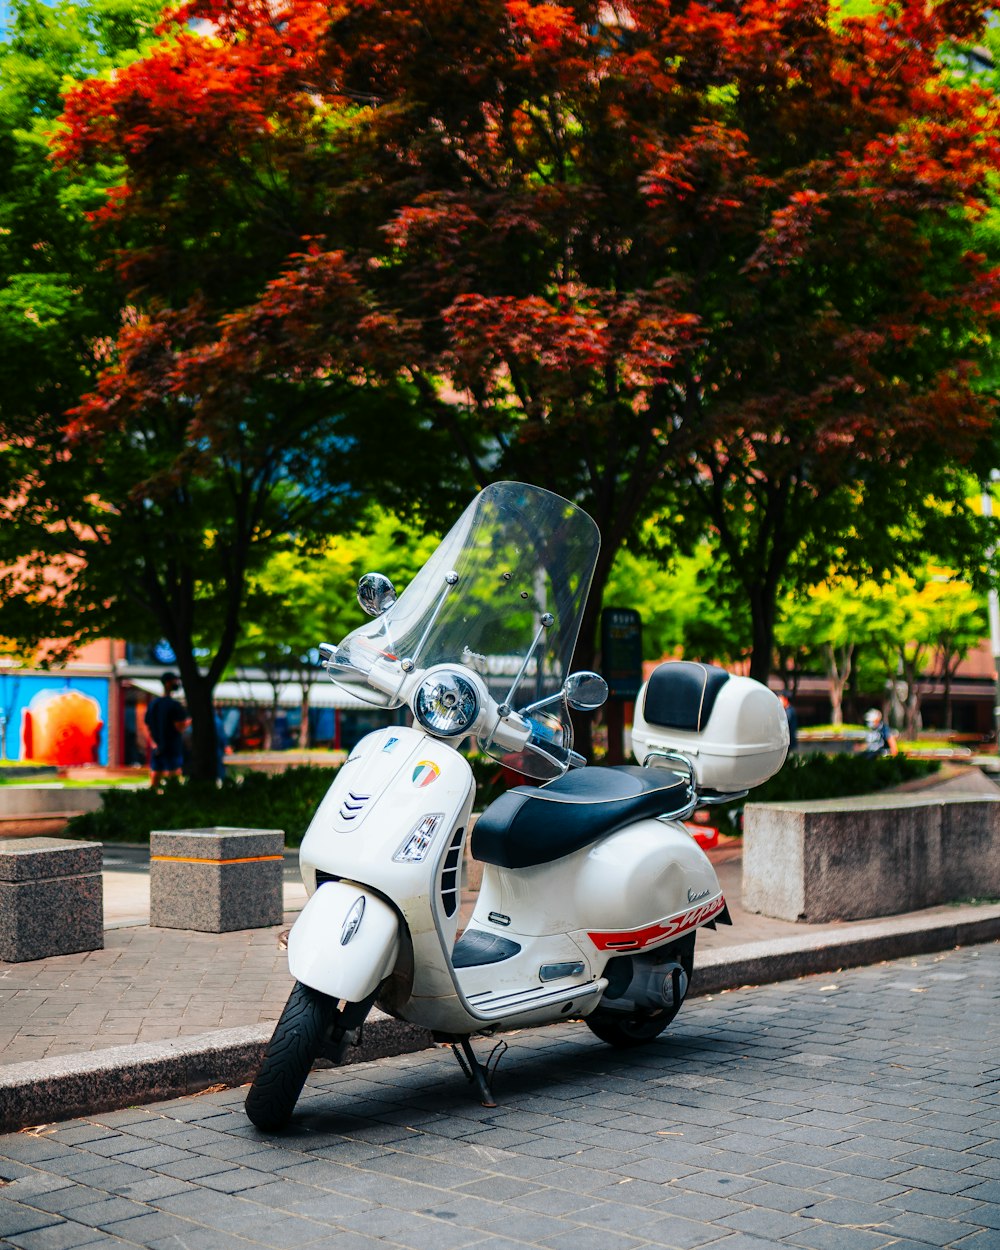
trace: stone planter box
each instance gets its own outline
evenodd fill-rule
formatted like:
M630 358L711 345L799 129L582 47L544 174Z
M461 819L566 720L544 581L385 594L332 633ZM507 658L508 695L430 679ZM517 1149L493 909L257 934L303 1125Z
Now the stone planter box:
M63 787L57 784L43 784L36 786L0 786L0 818L13 817L30 817L35 815L62 813L69 815L100 809L108 787Z
M922 909L962 899L1000 897L1000 797L877 796L780 804L748 804L744 812L743 857L743 906L749 911L784 919L818 923L869 918Z
M283 831L216 827L181 831L153 831L150 835L150 926L219 932L278 925L283 920Z
M12 839L0 839L0 959L9 962L21 962L103 948L102 844L44 837Z

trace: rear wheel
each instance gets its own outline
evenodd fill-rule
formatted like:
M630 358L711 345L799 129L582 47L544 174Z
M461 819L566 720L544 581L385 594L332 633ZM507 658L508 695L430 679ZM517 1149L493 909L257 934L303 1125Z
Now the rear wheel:
M333 999L297 982L280 1017L258 1073L247 1096L245 1110L250 1120L263 1131L276 1131L287 1124L313 1064L330 1043L339 1016Z
M674 996L675 1000L670 1006L636 1008L631 1011L623 1011L600 1006L584 1018L584 1022L599 1039L617 1048L628 1049L644 1045L653 1040L663 1032L676 1016L684 1002L693 972L695 937L693 933L657 953L657 963L675 961L684 971L683 986Z

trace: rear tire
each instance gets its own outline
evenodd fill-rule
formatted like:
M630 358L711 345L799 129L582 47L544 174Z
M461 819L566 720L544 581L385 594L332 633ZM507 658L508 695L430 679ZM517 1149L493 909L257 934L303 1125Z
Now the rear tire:
M311 1068L328 1043L339 1015L333 1000L297 981L277 1024L258 1073L252 1084L245 1103L246 1113L254 1125L266 1132L277 1131L287 1125Z
M647 1044L660 1035L674 1019L685 1001L693 973L695 934L693 933L657 954L671 957L680 964L687 976L687 985L679 1002L660 1008L638 1009L631 1013L616 1010L600 1006L584 1018L584 1022L599 1039L618 1049L630 1049Z

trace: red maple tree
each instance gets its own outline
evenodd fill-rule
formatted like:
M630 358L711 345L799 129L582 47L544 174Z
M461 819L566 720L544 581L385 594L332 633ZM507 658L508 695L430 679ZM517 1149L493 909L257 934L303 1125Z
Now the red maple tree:
M118 262L143 316L123 333L118 356L74 415L77 436L125 431L152 394L171 403L187 449L231 441L261 393L339 383L338 402L382 386L478 481L524 477L578 499L596 518L606 539L590 609L595 614L613 555L669 484L683 484L677 515L712 527L754 607L754 673L764 675L771 661L774 598L787 565L840 485L904 466L912 478L974 455L994 426L978 372L998 310L997 272L969 240L987 206L998 155L996 102L987 90L943 71L940 51L956 38L973 38L986 10L980 4L899 0L856 18L821 0L747 0L715 3L480 0L341 1L190 0L165 23L162 47L110 79L82 83L69 94L57 151L64 162L120 162L124 170L96 224L119 239ZM408 454L390 420L373 434L401 462ZM180 317L187 328L163 359L164 336ZM591 658L593 614L578 658Z

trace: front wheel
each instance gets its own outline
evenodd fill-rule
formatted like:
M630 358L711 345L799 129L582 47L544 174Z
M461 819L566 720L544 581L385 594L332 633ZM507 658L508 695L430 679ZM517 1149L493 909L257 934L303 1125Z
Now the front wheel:
M683 989L669 1006L636 1006L627 1011L598 1007L584 1018L584 1022L601 1041L620 1049L629 1049L644 1045L658 1037L675 1018L685 1000L693 972L695 937L693 933L659 952L657 962L672 960L679 964L685 974Z
M333 1000L297 981L277 1024L257 1075L252 1084L245 1103L245 1110L251 1122L263 1131L277 1131L287 1124L313 1064L331 1041L339 1015Z

